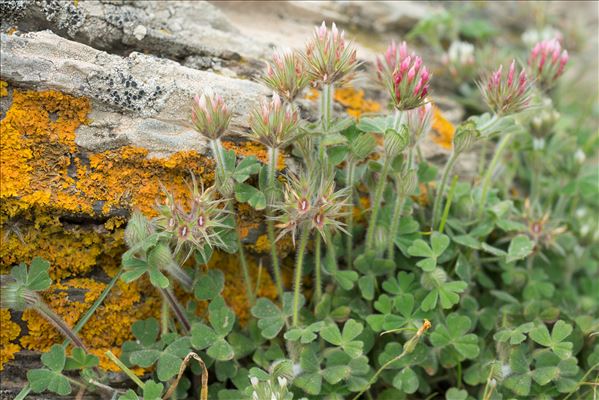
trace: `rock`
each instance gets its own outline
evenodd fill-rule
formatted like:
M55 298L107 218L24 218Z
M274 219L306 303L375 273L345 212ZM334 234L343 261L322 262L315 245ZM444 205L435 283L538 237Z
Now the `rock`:
M230 23L218 8L205 1L132 1L120 2L92 1L67 2L59 0L23 0L3 2L1 7L3 18L2 27L4 31L15 25L20 31L35 31L45 29L50 29L58 34L102 50L119 53L126 53L132 50L147 52L177 60L193 55L214 56L227 60L235 60L241 57L258 58L268 53L268 46L241 35Z
M18 35L1 34L1 78L17 86L33 87L37 90L53 89L77 96L86 96L92 100L92 110L89 125L83 126L77 131L77 143L88 150L98 151L130 144L148 149L153 152L169 153L193 149L203 152L205 145L202 140L189 124L189 109L193 95L209 89L222 95L234 114L233 124L236 129L245 129L250 108L268 92L264 87L251 81L232 78L183 66L176 62L134 52L127 57L109 54L79 43L62 38L49 31Z
M364 29L380 33L394 31L407 32L418 23L418 21L430 15L434 8L427 4L413 1L392 2L384 1L346 1L342 2L332 1L320 1L316 2L294 2L294 6L305 8L321 15L328 20L351 25Z

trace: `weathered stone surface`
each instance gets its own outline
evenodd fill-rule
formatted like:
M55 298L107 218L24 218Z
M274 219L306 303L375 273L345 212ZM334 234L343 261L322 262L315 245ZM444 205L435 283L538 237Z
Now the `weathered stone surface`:
M227 60L234 60L243 57L259 57L265 54L267 47L239 34L218 8L205 1L109 1L83 0L76 2L57 0L21 0L2 2L3 20L4 29L8 26L14 26L23 31L33 31L49 29L61 35L96 48L114 52L143 51L173 59L180 60L190 56L214 56Z
M251 81L231 78L182 66L176 62L134 52L127 57L112 55L60 37L48 31L18 35L1 34L2 78L14 84L39 89L55 89L69 94L89 97L93 103L90 124L79 129L77 133L77 143L88 150L99 151L127 144L142 147L154 152L168 153L193 149L200 151L204 150L204 142L188 123L190 102L194 94L210 89L222 95L234 111L234 125L242 128L246 126L248 111L267 92L264 87Z

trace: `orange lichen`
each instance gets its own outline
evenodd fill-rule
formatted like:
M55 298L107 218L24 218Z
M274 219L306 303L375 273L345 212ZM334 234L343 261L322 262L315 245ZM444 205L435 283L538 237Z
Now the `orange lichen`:
M120 346L126 340L131 338L130 325L138 319L157 315L158 301L156 297L141 297L140 285L144 287L144 292L150 293L154 290L142 281L129 284L119 281L102 304L96 311L79 333L83 342L92 349L107 349ZM59 283L55 283L50 290L46 291L43 296L50 308L63 318L69 326L74 326L84 313L89 309L105 288L106 284L87 278L77 278ZM63 339L53 326L33 310L26 310L23 315L23 320L27 322L28 334L22 337L20 341L24 348L46 351L54 343L60 343ZM100 357L102 366L114 370L118 369L105 359L102 350L96 353Z
M155 215L155 202L162 197L161 183L181 201L188 195L187 181L191 171L207 185L213 182L213 160L195 152L179 152L169 157L148 159L148 150L129 146L94 154L78 147L75 142L75 130L87 121L90 105L88 100L53 91L37 92L14 89L12 103L0 126L0 237L4 239L0 251L0 271L7 272L15 263L28 262L35 256L43 256L51 262L50 274L53 279L78 278L56 282L44 295L49 305L71 325L77 321L104 289L105 283L82 277L101 267L107 275L114 275L120 266L120 256L125 249L123 231L127 214L136 207L150 216ZM118 355L118 346L131 337L130 326L137 318L146 318L156 314L158 299L145 278L130 285L119 282L80 333L93 354L100 356L101 367L116 369L103 355L108 348ZM215 253L211 266L223 269L226 278L225 297L243 323L249 315L245 289L238 278L240 269L236 255ZM62 339L52 326L34 312L26 311L23 316L29 331L21 339L21 344L28 349L44 350ZM259 227L259 214L245 204L239 204L240 224L246 234ZM275 289L267 272L262 269L259 295L274 297ZM248 143L232 146L239 155L252 154L267 155L258 145ZM19 346L15 344L5 346L3 342L1 363L8 361ZM250 259L251 276L256 280L258 275L257 263ZM69 299L67 292L85 292L81 299ZM279 167L285 167L282 156ZM2 84L3 93L7 86Z
M0 97L3 97L8 96L8 83L4 81L0 80Z
M448 150L452 148L452 142L455 129L454 125L444 117L441 111L438 107L434 106L434 111L432 129L432 140L440 146Z
M6 309L0 309L0 371L2 371L5 363L13 359L14 359L14 354L18 352L21 348L18 344L13 342L19 335L21 331L20 327L12 321L10 312Z
M351 117L358 118L365 113L371 113L380 111L381 105L376 101L365 99L363 90L357 90L352 87L348 87L344 88L335 89L334 96L335 101L346 107L346 111Z
M335 89L333 97L335 101L345 107L347 114L357 119L364 113L371 113L380 111L381 107L380 103L370 99L365 99L365 94L363 90L357 90L350 86L349 87L339 88ZM319 98L319 94L318 90L311 88L306 95L305 98L309 100L316 100Z
M263 163L268 163L268 153L266 148L261 144L250 141L239 143L234 142L230 141L223 141L223 147L229 150L233 150L238 156L245 157L250 156L254 156ZM285 154L281 151L278 156L276 168L279 170L285 169Z

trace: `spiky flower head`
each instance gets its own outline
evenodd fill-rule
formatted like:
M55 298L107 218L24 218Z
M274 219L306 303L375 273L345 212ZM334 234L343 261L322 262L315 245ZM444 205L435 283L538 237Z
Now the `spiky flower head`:
M190 189L190 196L187 207L180 203L175 201L173 194L165 190L166 199L163 204L158 206L159 215L155 220L156 225L160 231L168 233L175 247L174 254L184 254L184 259L188 258L194 250L199 252L205 258L206 247L211 249L215 247L225 248L226 244L221 237L223 231L233 228L226 222L229 212L222 207L226 199L216 199L217 192L214 186L205 189L203 184L198 184L193 174Z
M506 75L503 74L503 64L496 71L492 73L483 81L478 83L483 99L491 110L499 115L503 115L515 113L522 111L527 108L530 102L531 92L531 83L523 68L518 74L516 67L515 60L513 60Z
M406 117L405 121L410 137L410 141L409 146L412 147L416 146L419 142L430 130L432 126L434 110L432 104L429 102L415 109L410 110L405 113Z
M569 58L567 50L562 50L559 40L555 39L539 41L532 49L528 62L532 74L537 80L543 88L550 88L562 74Z
M226 131L232 118L232 114L224 102L223 98L220 95L214 94L210 91L207 91L201 95L196 95L192 104L191 119L195 129L203 136L210 140L215 140L220 138Z
M274 52L271 62L267 62L267 67L266 74L261 80L264 84L288 102L292 102L296 97L309 83L304 60L297 51L289 50L281 52Z
M387 49L385 55L377 60L377 71L379 78L388 91L396 109L403 111L419 107L425 103L429 88L430 79L431 75L420 57L413 53L408 53L406 42L402 42L398 47L393 41Z
M252 133L249 136L249 138L261 143L270 148L278 149L284 147L294 140L297 136L299 117L296 107L291 104L283 105L278 94L274 92L271 102L265 101L251 111L250 118L250 125Z
M324 21L321 26L315 28L313 38L307 43L304 57L307 67L307 75L310 82L315 86L322 84L326 85L337 84L343 85L352 79L358 64L356 55L356 51L352 43L346 43L343 31L339 31L334 23L329 31Z
M281 228L279 238L290 232L294 243L297 231L306 228L310 230L316 229L325 239L329 233L339 230L347 233L344 228L344 223L340 220L349 213L349 192L346 188L336 191L333 171L327 167L313 168L309 171L303 171L298 175L290 174L285 189L283 201L274 205L278 211L277 216L273 218L278 223L277 227Z

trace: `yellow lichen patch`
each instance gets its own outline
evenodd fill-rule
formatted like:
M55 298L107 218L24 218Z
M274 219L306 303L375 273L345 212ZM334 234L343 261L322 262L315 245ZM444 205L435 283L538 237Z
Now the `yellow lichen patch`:
M358 119L362 114L376 112L380 111L381 105L376 101L365 99L363 90L357 90L352 87L348 87L344 88L335 89L334 96L335 101L346 107L346 112L351 116Z
M146 293L152 293L151 287L144 285L143 281L127 284L119 281L101 305L79 333L83 342L92 349L94 354L99 356L103 365L117 371L117 367L109 363L104 357L104 351L121 346L124 341L131 338L131 326L137 319L157 316L157 312L160 308L155 297L141 297L141 285ZM50 308L60 316L69 326L73 326L91 306L107 285L89 278L77 278L54 284L43 296ZM25 348L45 351L53 344L64 340L52 325L31 309L23 313L23 320L27 322L28 334L21 338L21 343Z
M254 156L260 161L265 164L268 162L268 153L266 147L260 144L250 141L245 142L241 143L237 143L230 141L223 141L223 147L229 150L233 150L236 154L236 155L241 157ZM279 152L276 168L279 170L285 169L285 158L283 152Z
M12 321L10 312L6 309L0 309L0 371L2 371L5 363L14 359L14 354L20 350L20 346L16 343L12 343L19 335L21 331L20 327Z
M8 83L4 81L0 80L0 97L4 97L8 95Z
M455 130L453 124L444 117L441 111L438 107L434 106L434 111L432 129L432 140L440 146L446 149L452 149L452 141Z
M249 309L249 304L246 293L245 284L241 278L242 274L241 266L237 255L231 255L215 251L208 265L209 268L217 268L223 271L225 278L225 286L223 292L223 297L236 314L241 324L245 325L250 316ZM253 286L258 288L256 295L258 297L267 297L273 299L277 296L276 288L268 272L263 267L263 271L259 274L259 264L252 258L248 258L248 262ZM257 282L258 274L260 277L261 281Z
M365 99L365 94L363 90L357 90L349 85L349 87L339 88L335 89L333 97L335 101L345 107L347 114L357 119L363 114L376 112L380 111L381 107L380 103L370 99ZM305 98L309 100L317 100L320 94L318 90L311 88L306 95Z

